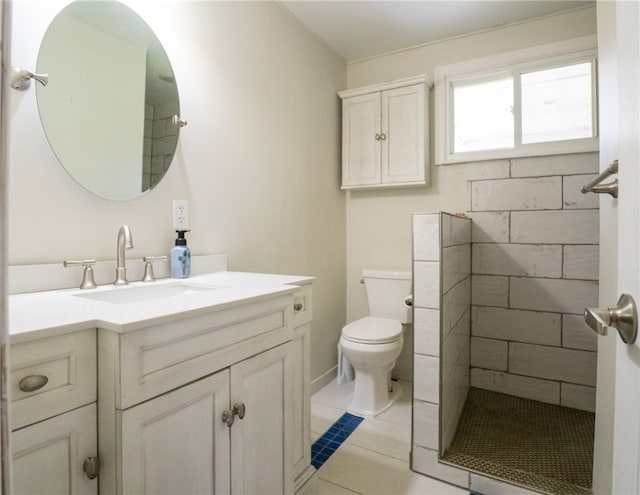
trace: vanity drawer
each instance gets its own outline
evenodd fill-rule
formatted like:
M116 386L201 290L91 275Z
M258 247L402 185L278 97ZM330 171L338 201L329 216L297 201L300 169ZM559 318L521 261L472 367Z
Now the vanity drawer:
M121 410L201 378L251 356L290 340L292 336L293 295L287 295L162 324L131 332L109 336L107 332L100 331L100 348L112 338L113 353L120 358L108 360L114 367L113 371L116 377L115 406ZM101 357L101 374L103 369Z
M294 313L293 311L294 328L312 321L312 288L311 284L299 286L299 290L294 295Z
M83 331L11 345L11 352L9 384L11 404L11 425L14 430L90 403L96 401L96 380L97 376L96 361L96 329L88 329Z

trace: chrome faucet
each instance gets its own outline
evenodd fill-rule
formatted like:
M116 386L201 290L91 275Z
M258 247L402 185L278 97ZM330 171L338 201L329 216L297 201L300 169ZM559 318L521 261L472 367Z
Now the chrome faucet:
M117 242L117 256L116 277L113 284L117 286L124 285L129 285L126 276L126 270L125 251L134 248L131 231L128 225L122 225L118 231Z

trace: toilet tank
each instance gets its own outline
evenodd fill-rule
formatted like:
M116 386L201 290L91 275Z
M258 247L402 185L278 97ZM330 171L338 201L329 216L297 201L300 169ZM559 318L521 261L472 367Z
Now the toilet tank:
M364 279L368 302L370 315L380 317L396 319L402 323L412 323L412 315L411 308L404 305L404 299L411 294L412 288L412 284L411 273L407 271L393 271L364 269L362 273Z

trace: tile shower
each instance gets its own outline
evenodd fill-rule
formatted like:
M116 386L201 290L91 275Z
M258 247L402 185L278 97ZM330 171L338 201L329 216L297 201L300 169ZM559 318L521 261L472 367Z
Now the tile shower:
M444 213L414 215L414 399L412 465L414 470L479 492L490 487L510 486L468 470L437 462L451 444L469 390L481 389L587 412L590 417L595 405L596 336L582 321L584 306L598 305L598 199L594 194L582 195L579 188L598 173L598 157L596 153L570 155L506 160L468 165L468 210L466 218Z

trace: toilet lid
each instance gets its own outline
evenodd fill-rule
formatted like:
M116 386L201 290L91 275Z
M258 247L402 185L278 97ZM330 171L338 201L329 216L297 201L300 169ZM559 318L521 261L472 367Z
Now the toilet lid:
M397 320L393 319L369 316L360 319L346 325L342 331L342 336L348 340L359 343L386 343L395 341L402 335L402 324Z

